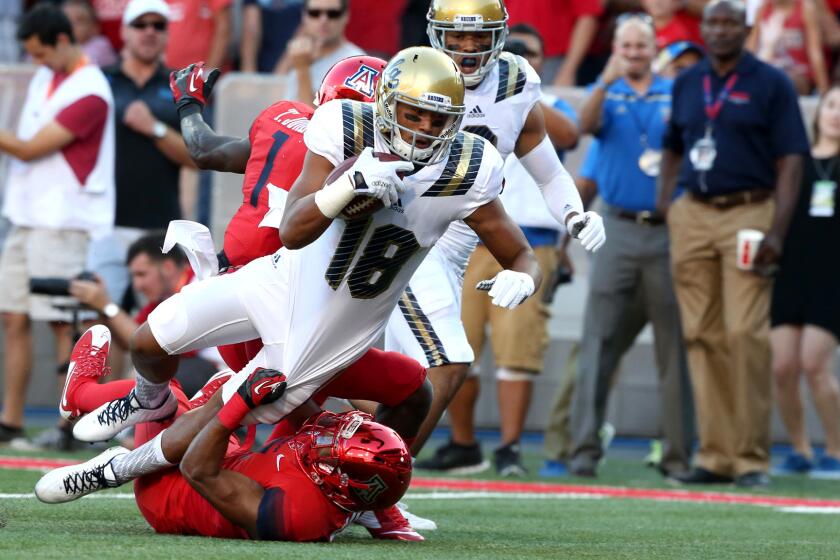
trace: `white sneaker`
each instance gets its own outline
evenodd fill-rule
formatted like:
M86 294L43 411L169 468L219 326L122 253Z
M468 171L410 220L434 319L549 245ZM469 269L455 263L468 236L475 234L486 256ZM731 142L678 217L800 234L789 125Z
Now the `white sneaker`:
M42 477L35 486L35 493L38 499L45 503L62 503L72 501L94 492L104 489L117 487L121 485L117 481L111 463L116 456L129 453L128 449L118 446L109 449L85 463L54 469Z
M73 434L76 439L87 442L94 442L110 440L123 430L140 423L163 420L169 418L177 411L178 405L177 399L171 391L161 405L151 409L142 407L136 397L135 391L131 390L127 396L106 403L80 419L74 426Z
M398 502L397 506L402 514L409 523L412 528L417 531L432 531L437 530L437 524L433 520L421 517L408 511L408 506L402 502Z

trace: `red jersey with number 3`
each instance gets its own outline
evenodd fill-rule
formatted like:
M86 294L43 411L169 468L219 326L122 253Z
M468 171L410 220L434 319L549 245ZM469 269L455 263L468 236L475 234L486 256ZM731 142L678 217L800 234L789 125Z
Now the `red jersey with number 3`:
M303 135L314 110L306 104L283 100L276 103L266 109L254 120L249 133L251 152L246 167L243 183L243 202L229 223L224 237L224 252L232 266L242 266L257 258L274 253L282 246L276 224L271 227L271 216L266 219L270 209L269 203L279 206L275 211L282 212L285 195L301 172L307 149L303 141ZM259 227L265 218L268 223Z
M340 508L330 501L300 467L295 456L294 439L282 438L270 442L261 450L236 453L224 458L223 468L241 473L265 489L257 514L257 538L264 540L297 541L329 541L353 520L353 514ZM190 485L176 468L142 477L135 484L135 493L139 509L153 529L159 533L245 539L250 538L247 532L226 519Z

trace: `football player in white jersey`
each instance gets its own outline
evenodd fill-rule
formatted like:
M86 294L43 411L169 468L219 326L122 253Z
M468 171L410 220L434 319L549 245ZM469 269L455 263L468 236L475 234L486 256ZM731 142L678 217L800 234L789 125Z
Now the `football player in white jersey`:
M590 251L596 251L606 240L602 220L595 212L584 212L580 197L572 179L560 162L546 132L541 100L540 78L523 57L502 52L507 32L507 13L501 0L432 0L427 16L429 37L433 47L451 57L463 72L467 88L465 96L466 113L460 129L482 136L495 146L504 158L514 152L538 185L554 218L563 225ZM454 222L432 250L418 270L389 321L385 347L409 355L429 367L428 376L434 387L435 395L430 412L411 448L413 455L417 454L467 375L468 368L474 357L461 322L461 296L463 273L479 238L462 222Z
M375 104L338 100L324 104L314 114L303 137L308 149L301 175L290 191L280 229L285 247L273 255L257 259L233 274L218 276L186 287L178 294L160 304L132 339L132 357L138 372L136 388L125 397L105 404L76 423L74 434L84 441L107 439L129 425L167 417L178 406L167 385L177 368L178 355L199 348L262 338L264 351L222 388L225 418L241 415L246 423L275 423L368 350L383 331L388 318L423 257L454 220L465 220L505 268L494 278L489 292L497 306L514 307L534 292L542 278L535 256L518 227L508 217L498 199L503 183L502 160L497 150L482 137L459 131L464 112L464 80L453 61L432 48L421 47L402 50L387 65L377 87ZM249 412L237 409L236 389L254 368L270 366L287 375L287 388L282 400ZM381 209L356 219L337 219L359 194L381 199ZM356 160L335 174L335 168L356 155ZM400 156L379 159L376 152Z

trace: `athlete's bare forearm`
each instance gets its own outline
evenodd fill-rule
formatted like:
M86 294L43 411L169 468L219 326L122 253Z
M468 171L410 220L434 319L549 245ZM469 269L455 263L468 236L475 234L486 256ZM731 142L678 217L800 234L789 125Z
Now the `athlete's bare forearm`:
M217 134L203 119L200 113L193 113L181 119L181 132L191 158L199 168L234 173L244 173L251 149L250 140L246 138L239 138Z

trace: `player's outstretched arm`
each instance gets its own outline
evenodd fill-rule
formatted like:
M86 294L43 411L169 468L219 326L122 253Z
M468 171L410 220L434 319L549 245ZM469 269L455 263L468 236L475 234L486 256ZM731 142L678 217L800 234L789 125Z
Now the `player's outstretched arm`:
M337 212L330 216L326 215L316 202L316 193L321 190L327 178L334 168L333 164L324 157L308 150L305 158L302 171L290 189L280 227L280 237L285 247L292 249L298 249L307 245L316 239L328 228Z
M493 304L513 309L538 289L542 280L542 273L533 251L519 227L508 215L499 199L495 199L476 209L465 221L475 232L491 253L505 270L498 274L494 280L489 294L493 299Z
M181 132L191 158L199 168L244 174L251 148L249 139L219 135L204 121L201 113L206 105L219 74L219 69L206 67L203 61L170 73L170 87L181 121Z
M249 412L259 406L273 402L282 397L286 387L285 376L275 370L258 368L246 379L214 418L209 421L193 440L181 461L180 470L189 483L215 508L227 519L238 526L244 528L252 538L259 538L257 519L265 490L260 484L240 473L222 468L222 462L226 453L230 436Z

